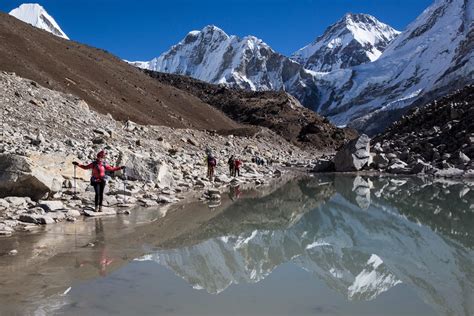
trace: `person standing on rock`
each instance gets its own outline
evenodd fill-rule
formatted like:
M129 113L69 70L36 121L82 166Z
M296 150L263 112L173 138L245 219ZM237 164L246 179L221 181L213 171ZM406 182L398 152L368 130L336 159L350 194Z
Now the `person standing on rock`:
M234 161L235 159L233 154L229 159L228 162L230 177L233 177L235 172L234 164L236 163Z
M207 173L209 181L213 181L214 178L215 168L217 164L216 158L210 153L207 157L208 175Z
M237 158L236 160L235 158L234 165L234 175L235 177L240 176L240 166L242 165L242 161L241 160Z
M96 160L87 165L82 165L75 161L72 164L86 170L88 169L92 169L91 184L94 188L95 194L95 212L102 212L103 195L106 184L105 173L107 170L112 172L125 169L125 166L117 167L113 167L109 165L104 161L106 156L105 150L101 150L97 155Z

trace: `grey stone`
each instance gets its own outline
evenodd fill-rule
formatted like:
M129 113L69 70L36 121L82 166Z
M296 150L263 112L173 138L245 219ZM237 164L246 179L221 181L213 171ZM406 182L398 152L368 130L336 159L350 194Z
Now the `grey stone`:
M27 214L21 214L18 219L22 222L37 224L42 224L42 225L55 223L54 219L51 216L47 215Z
M412 171L408 166L408 164L398 159L396 159L387 169L388 172L396 174L408 174L412 173Z
M389 160L384 153L377 153L373 158L373 163L377 169L378 168L383 169L387 167L390 161Z
M176 198L172 196L163 195L159 195L157 200L159 203L163 203L167 204L168 203L172 203L176 201Z
M44 209L45 211L50 212L54 212L60 210L64 210L65 208L64 204L60 201L39 201L38 204L38 206Z
M50 212L52 213L48 213L48 217L49 216L55 220L56 222L64 220L66 217L65 213L61 212Z
M434 167L430 164L423 161L421 159L417 159L417 161L410 165L412 173L415 174L421 173L426 174L431 174L435 173L438 169Z
M69 217L80 217L81 215L81 214L78 210L72 209L71 209L67 211L66 216Z
M458 158L459 162L463 163L467 163L470 162L471 159L461 151L458 154Z
M102 212L97 212L87 209L84 210L84 214L87 216L92 217L98 217L107 216L116 215L116 211L115 209L103 207Z
M58 192L62 186L63 179L43 168L34 165L28 158L17 155L9 154L0 154L0 197L13 196L18 196L29 197L35 200L38 200L48 193Z
M11 197L7 197L3 200L7 202L9 206L14 207L24 207L28 205L28 203L30 200L29 198L12 196Z

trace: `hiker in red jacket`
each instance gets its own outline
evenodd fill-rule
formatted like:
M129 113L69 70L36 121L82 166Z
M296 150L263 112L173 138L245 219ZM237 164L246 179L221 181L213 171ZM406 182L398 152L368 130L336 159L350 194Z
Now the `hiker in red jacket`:
M125 169L125 166L117 167L112 167L104 161L106 154L104 149L97 154L96 160L87 165L83 165L78 163L74 161L73 165L77 166L83 169L92 169L91 185L94 187L95 195L95 211L101 212L102 210L103 195L106 183L105 174L106 171L110 171L112 172Z
M236 158L234 161L234 176L240 176L240 166L242 165L242 161L240 159Z

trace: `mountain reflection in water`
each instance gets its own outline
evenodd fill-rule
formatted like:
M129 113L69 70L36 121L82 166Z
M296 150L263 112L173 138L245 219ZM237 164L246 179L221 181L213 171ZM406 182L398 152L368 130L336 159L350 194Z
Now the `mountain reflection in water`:
M222 292L232 284L259 282L284 263L291 262L322 280L331 288L352 300L372 300L382 293L401 283L413 288L422 300L442 315L474 315L474 309L474 225L473 203L474 195L472 184L441 180L435 181L411 177L403 178L348 176L324 176L291 182L269 195L262 198L240 200L198 229L180 237L137 260L151 260L169 268L194 287L214 294Z
M100 219L85 219L72 224L66 223L47 226L42 233L19 235L0 240L0 271L9 272L0 274L0 315L83 315L126 314L223 315L227 314L252 315L311 315L322 311L339 315L377 315L382 307L391 315L431 315L435 311L440 315L474 315L474 183L406 177L321 176L305 178L256 190L233 192L229 197L223 196L221 205L214 207L198 202L172 207L166 213L164 209L134 211L131 215ZM11 249L19 249L16 256L7 255ZM196 311L196 303L206 307Z

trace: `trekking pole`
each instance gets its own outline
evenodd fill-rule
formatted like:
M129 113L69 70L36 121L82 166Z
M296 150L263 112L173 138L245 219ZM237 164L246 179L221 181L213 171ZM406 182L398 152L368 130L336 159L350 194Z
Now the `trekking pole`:
M74 194L74 199L78 198L77 197L76 186L76 167L78 166L74 165L74 174L73 178Z
M126 191L125 193L126 188L126 184L127 178L126 173L126 169L123 169L124 180L123 185L123 203L126 204Z

